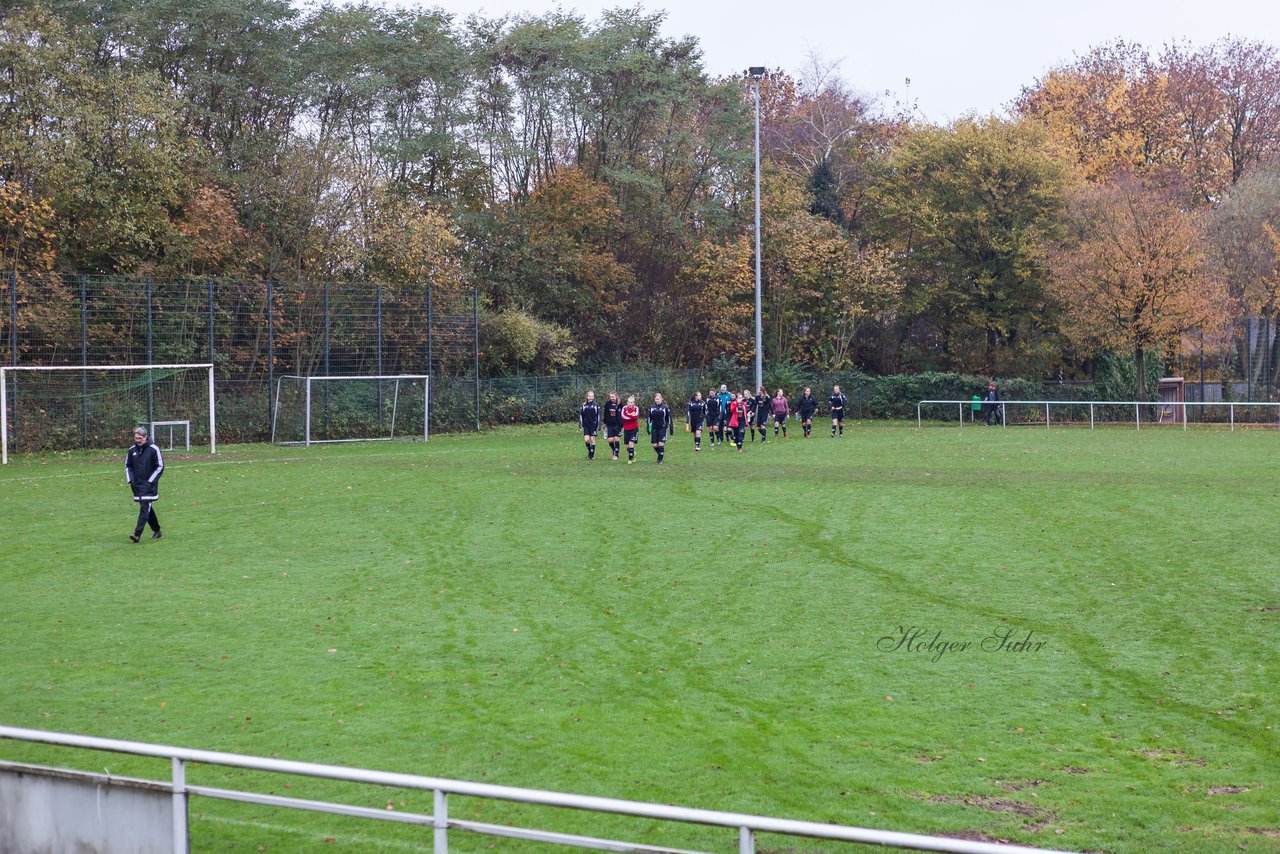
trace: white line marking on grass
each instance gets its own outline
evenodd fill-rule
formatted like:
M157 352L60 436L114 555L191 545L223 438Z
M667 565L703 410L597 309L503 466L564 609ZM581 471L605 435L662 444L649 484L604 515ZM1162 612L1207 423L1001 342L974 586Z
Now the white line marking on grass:
M216 816L206 814L194 819L193 822L207 822L253 828L311 838L316 836L315 832L286 825ZM324 835L334 837L343 842L366 844L415 852L428 852L433 850L432 845L418 845L405 841L371 838L361 834L352 834L337 832L331 832ZM420 830L431 831L431 825L416 825Z

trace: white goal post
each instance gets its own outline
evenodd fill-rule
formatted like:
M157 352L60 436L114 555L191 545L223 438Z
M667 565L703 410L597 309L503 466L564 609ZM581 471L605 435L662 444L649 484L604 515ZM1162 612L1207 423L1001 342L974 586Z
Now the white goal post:
M271 430L272 444L307 446L317 444L416 439L418 435L416 407L407 404L416 404L417 398L402 400L402 388L421 389L421 440L429 441L429 420L430 376L426 374L398 374L394 375L321 375L317 376L287 375L278 378L275 391ZM380 432L385 421L386 435L349 436L336 437L327 433L316 436L314 410L317 397L316 386L337 383L348 387L361 382L374 383L380 411L389 405L389 412L376 411L373 415ZM294 404L302 408L302 420L297 438L283 438L280 426L281 392L290 385L301 386L302 398ZM404 409L414 425L413 431L396 436L398 420L405 417ZM383 383L390 384L389 402L382 399Z
M0 464L7 464L9 443L8 387L11 374L43 372L122 372L127 371L140 372L160 371L207 370L208 404L208 419L210 439L210 454L216 453L216 418L214 365L210 363L186 363L180 364L132 365L81 365L59 366L0 366Z

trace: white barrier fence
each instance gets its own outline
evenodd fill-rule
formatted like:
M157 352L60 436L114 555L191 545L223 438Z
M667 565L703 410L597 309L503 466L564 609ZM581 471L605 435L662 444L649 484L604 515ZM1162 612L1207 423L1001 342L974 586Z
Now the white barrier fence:
M674 848L449 818L448 795L458 795L718 827L736 830L739 854L755 854L757 833L765 833L959 854L1028 854L1050 850L691 808L444 779L439 778L192 749L12 727L0 726L0 738L166 759L172 763L171 781L167 785L173 797L173 850L179 854L189 853L187 800L191 795L270 806L421 825L433 828L433 854L447 854L451 829L594 850L680 854L698 854ZM433 792L433 814L426 815L187 784L187 762ZM0 769L6 766L29 772L33 767L0 762ZM95 775L100 784L109 785L110 779Z
M1235 430L1237 409L1256 407L1276 410L1275 426L1280 427L1280 402L1258 402L1254 401L1218 402L1109 401L1049 400L1012 400L993 402L968 400L920 400L917 406L917 417L918 427L923 427L923 407L927 405L957 406L960 426L964 425L965 407L970 407L971 413L981 410L985 415L987 407L998 406L1000 426L1007 426L1007 406L1024 405L1044 407L1044 426L1048 429L1051 424L1051 407L1088 407L1090 429L1095 428L1095 414L1099 407L1133 407L1135 429L1142 429L1141 411L1142 407L1155 407L1158 413L1157 418L1147 422L1152 425L1173 423L1180 424L1185 431L1188 425L1187 412L1189 407L1209 407L1226 408L1231 431ZM1170 416L1171 420L1163 420L1165 415Z

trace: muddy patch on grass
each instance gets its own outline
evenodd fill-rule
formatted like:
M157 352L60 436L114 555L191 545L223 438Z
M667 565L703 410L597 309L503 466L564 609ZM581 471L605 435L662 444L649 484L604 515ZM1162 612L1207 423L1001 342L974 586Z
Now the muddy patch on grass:
M1179 765L1205 766L1207 762L1203 758L1191 757L1184 753L1175 749L1154 748L1136 751L1137 755L1154 760L1164 760Z
M1048 783L1048 780L1037 779L1035 780L1029 780L998 783L998 787L1004 791L1009 792L1016 792L1031 788L1037 788Z
M958 796L936 795L929 798L927 802L961 805L975 807L991 812L1015 815L1037 821L1052 817L1052 812L1046 809L1009 799L989 796L971 795Z
M1231 786L1217 786L1211 787L1207 790L1207 795L1211 796L1218 795L1232 795L1245 793L1249 791L1249 787Z
M1079 775L1092 773L1090 770L1082 768L1070 766L1064 766L1061 770L1067 773Z

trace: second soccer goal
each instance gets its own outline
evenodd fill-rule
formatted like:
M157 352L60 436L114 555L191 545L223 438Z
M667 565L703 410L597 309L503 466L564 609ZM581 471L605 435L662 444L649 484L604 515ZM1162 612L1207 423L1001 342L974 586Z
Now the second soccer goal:
M401 375L349 376L283 376L278 379L275 391L272 424L272 441L278 445L307 445L323 443L403 440L426 441L429 437L429 376L406 374Z

